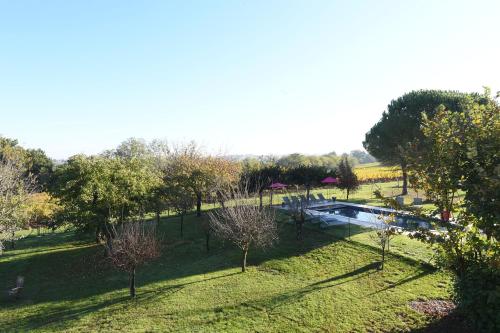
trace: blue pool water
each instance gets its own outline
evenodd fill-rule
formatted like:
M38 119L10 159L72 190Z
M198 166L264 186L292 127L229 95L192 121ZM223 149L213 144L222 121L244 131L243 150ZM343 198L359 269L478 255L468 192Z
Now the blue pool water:
M370 209L358 207L342 206L344 207L331 207L316 209L315 210L328 213L334 215L346 217L369 223L377 223L382 222L381 216L384 215L386 216L390 214L385 211L377 210L376 208ZM429 222L410 215L397 214L396 216L394 225L408 230L412 230L417 228L422 228L429 229L431 226Z

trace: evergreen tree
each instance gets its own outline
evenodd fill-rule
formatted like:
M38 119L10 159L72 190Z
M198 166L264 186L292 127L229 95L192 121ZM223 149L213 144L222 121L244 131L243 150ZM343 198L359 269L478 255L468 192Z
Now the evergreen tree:
M340 180L338 187L343 190L346 190L347 201L349 197L349 194L356 191L359 187L359 182L357 177L353 170L353 169L347 157L348 156L343 156L343 157L339 164L338 169L338 173Z

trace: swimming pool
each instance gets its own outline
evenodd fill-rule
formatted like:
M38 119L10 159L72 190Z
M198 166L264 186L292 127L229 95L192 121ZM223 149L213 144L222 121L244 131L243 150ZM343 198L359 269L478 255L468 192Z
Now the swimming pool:
M388 209L381 209L376 207L348 205L334 205L309 209L318 213L317 215L324 224L331 225L350 223L372 228L376 228L382 226L384 221L384 217L388 217L392 212L396 214L395 219L394 226L407 230L414 230L418 228L430 229L431 225L429 222L420 218L406 214L397 213Z

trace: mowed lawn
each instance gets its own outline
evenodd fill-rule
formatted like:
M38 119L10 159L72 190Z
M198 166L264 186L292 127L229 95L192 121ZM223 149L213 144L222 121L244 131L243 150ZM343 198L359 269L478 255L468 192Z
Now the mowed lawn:
M128 276L109 268L102 261L102 248L87 239L81 239L71 231L28 237L18 242L17 250L8 250L0 258L0 283L4 290L15 281L17 275L25 275L26 283L22 298L16 302L3 297L0 304L0 332L239 332L308 332L315 331L338 332L380 332L409 331L426 326L429 319L409 308L409 301L424 299L448 299L451 288L451 280L449 276L407 256L389 255L385 271L377 271L374 266L381 256L376 248L354 238L350 241L339 238L340 232L323 232L314 228L306 228L303 241L295 241L295 228L283 220L280 224L280 240L275 248L264 251L250 250L248 261L250 266L246 273L241 273L239 266L240 253L230 245L213 241L211 251L207 254L199 218L191 216L186 219L184 240L180 238L178 217L163 218L159 228L166 245L161 258L138 271L138 297L132 300L128 296Z

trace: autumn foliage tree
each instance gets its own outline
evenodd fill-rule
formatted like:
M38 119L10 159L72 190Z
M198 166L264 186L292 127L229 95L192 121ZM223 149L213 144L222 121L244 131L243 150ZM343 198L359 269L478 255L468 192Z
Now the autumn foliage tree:
M221 188L227 185L238 181L240 169L240 165L232 161L219 157L210 156L203 154L200 148L194 143L173 147L169 154L168 160L163 170L165 183L169 186L180 186L185 189L189 189L196 198L196 210L197 216L201 216L201 207L203 198L214 192L214 189Z

